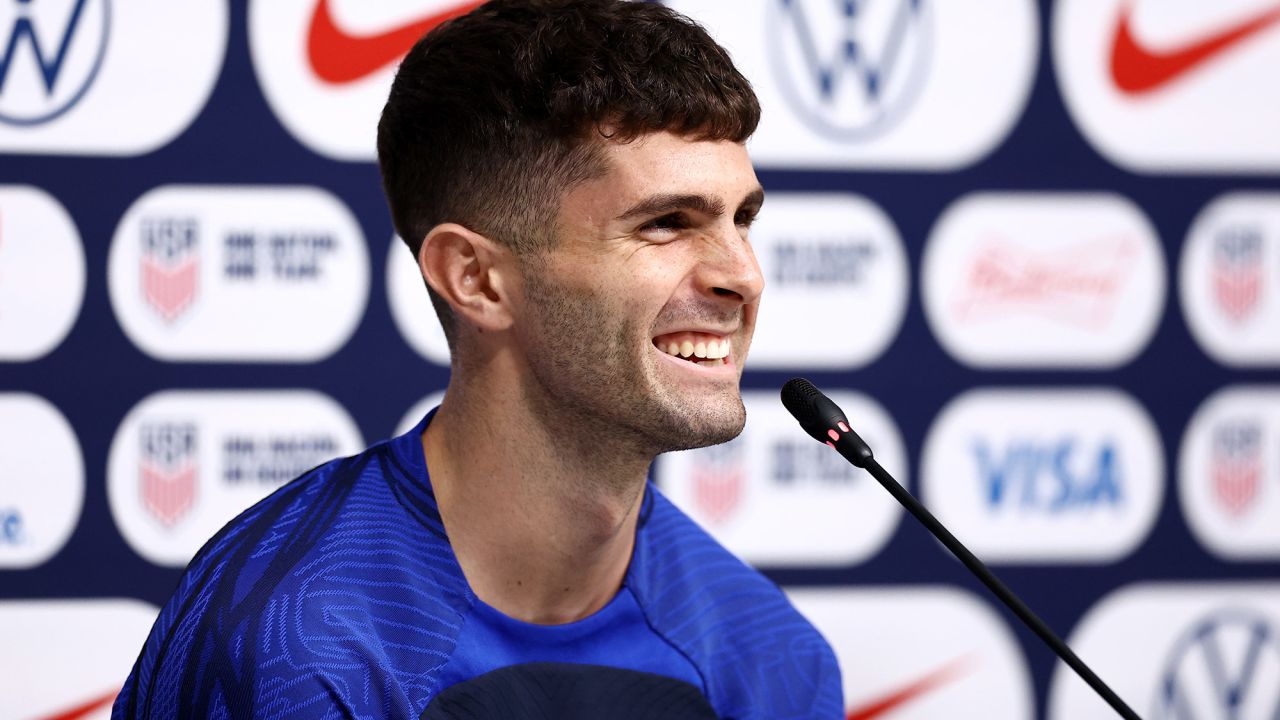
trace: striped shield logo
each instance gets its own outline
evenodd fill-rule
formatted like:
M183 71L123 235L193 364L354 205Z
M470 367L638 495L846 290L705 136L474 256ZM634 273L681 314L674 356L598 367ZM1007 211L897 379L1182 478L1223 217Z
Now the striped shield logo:
M1242 515L1250 508L1257 495L1261 471L1261 429L1258 423L1246 421L1225 423L1216 428L1213 434L1212 466L1211 473L1214 495L1221 507L1232 516Z
M151 308L167 323L175 322L192 304L197 292L199 269L198 224L193 218L150 218L141 224L142 253L140 274L143 294Z
M1259 228L1247 226L1227 227L1216 236L1214 246L1212 273L1214 296L1221 311L1233 322L1240 323L1247 319L1258 308L1262 279L1262 237Z
M143 506L166 527L171 527L184 518L195 502L198 476L197 433L195 425L190 423L163 423L142 426L141 431L141 452L139 464L139 480Z

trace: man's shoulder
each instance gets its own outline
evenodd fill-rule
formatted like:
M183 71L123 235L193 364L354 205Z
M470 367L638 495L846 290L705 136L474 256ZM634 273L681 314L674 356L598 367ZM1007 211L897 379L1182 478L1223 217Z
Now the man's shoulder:
M430 491L386 442L354 456L331 461L290 482L228 523L192 560L157 621L116 707L121 717L163 716L163 708L184 707L199 717L229 710L230 716L279 717L309 716L316 707L343 706L354 716L380 716L389 707L412 711L425 695L432 673L452 650L461 609L467 605L465 585L448 548Z
M200 585L215 584L229 575L242 576L292 568L282 575L270 574L261 590L292 591L310 578L311 562L320 557L340 563L344 548L378 548L389 543L416 542L421 535L444 543L444 531L429 488L415 478L413 472L394 451L390 442L380 442L355 455L333 459L302 474L233 518L195 554L183 577Z
M841 703L839 670L832 649L818 631L792 605L778 586L736 557L653 488L645 509L645 516L628 580L653 628L693 662L703 675L709 696L721 714L736 717L839 717Z

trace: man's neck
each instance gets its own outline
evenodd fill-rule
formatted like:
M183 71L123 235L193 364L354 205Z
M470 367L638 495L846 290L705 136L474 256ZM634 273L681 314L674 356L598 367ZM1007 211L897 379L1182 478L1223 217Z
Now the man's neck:
M454 384L422 439L432 484L449 539L467 581L480 599L513 618L537 624L561 624L584 618L606 605L618 592L630 562L646 475L652 457L583 441L589 430L540 416L508 392L490 393L479 378Z

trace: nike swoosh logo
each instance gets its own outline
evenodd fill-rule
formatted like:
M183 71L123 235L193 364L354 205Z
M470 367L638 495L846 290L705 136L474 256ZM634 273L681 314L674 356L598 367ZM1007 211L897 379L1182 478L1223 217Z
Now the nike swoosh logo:
M79 720L104 707L110 706L118 695L118 691L113 691L74 707L35 719L39 720Z
M1131 22L1133 5L1129 4L1122 11L1113 38L1110 61L1112 78L1122 92L1129 95L1142 95L1159 89L1201 66L1231 48L1280 21L1280 7L1265 11L1236 25L1177 48L1156 51L1143 46L1134 36Z
M849 710L845 720L871 720L885 716L886 714L971 671L974 664L968 656L959 658L944 666L894 691Z
M312 70L319 79L329 84L340 85L357 81L399 60L425 33L448 20L465 14L482 4L484 0L456 4L451 8L375 35L350 35L336 25L329 7L330 0L318 0L311 18L307 39L307 57Z

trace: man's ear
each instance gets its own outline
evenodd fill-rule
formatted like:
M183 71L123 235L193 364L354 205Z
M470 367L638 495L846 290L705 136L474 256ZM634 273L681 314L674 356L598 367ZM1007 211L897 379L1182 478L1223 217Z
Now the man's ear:
M508 276L511 267L509 250L484 236L456 223L443 223L434 227L426 236L419 253L419 267L426 281L435 292L448 302L459 319L470 323L483 330L494 331L509 328L513 321L510 305Z

